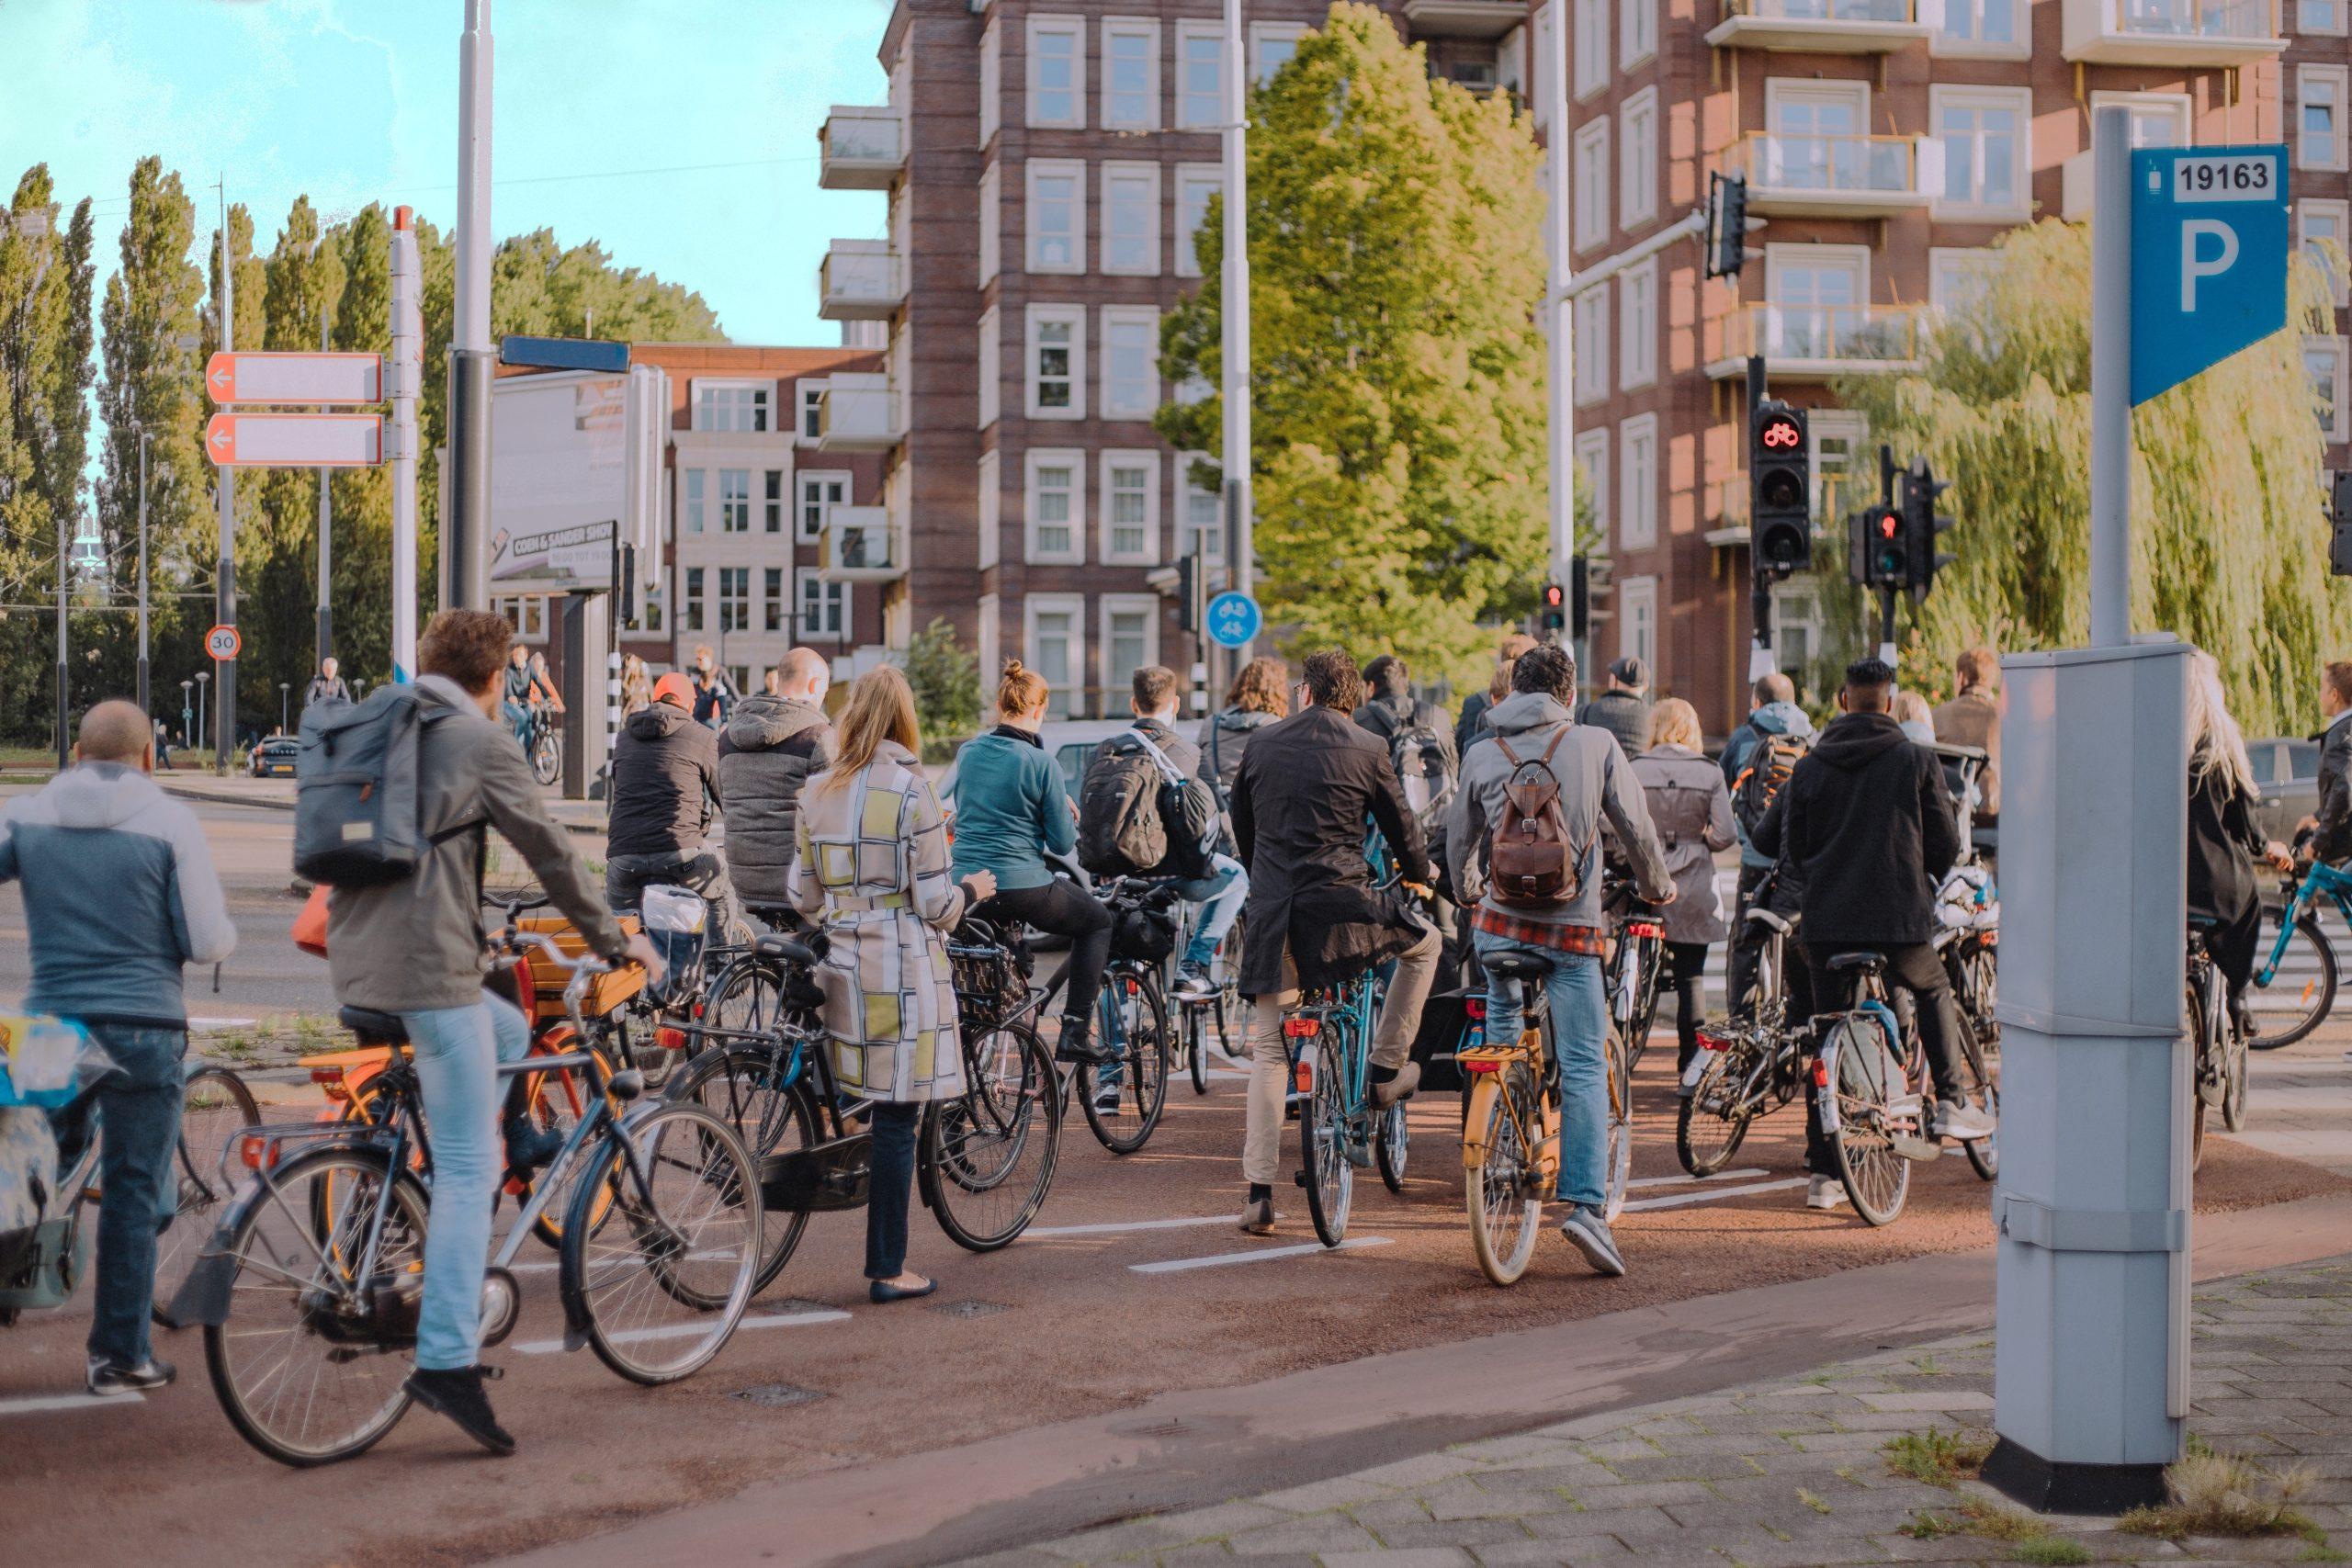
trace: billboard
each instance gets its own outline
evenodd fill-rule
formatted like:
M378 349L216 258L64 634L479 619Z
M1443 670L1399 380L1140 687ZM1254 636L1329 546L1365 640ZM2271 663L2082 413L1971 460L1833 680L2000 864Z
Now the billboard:
M620 374L576 372L501 378L492 384L492 507L489 576L492 588L503 593L594 591L612 589L616 543L637 547L637 581L658 581L661 566L663 438L670 408L666 374L640 365Z

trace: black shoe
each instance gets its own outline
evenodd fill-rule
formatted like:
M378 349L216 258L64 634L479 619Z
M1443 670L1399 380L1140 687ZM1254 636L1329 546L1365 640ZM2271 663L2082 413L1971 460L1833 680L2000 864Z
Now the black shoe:
M1062 1063L1109 1064L1119 1061L1121 1054L1117 1048L1093 1040L1086 1024L1065 1020L1055 1050L1056 1060Z
M914 1288L900 1287L887 1280L871 1280L869 1288L869 1300L876 1304L886 1304L900 1301L923 1298L933 1294L938 1287L934 1279Z
M175 1380L176 1368L151 1355L138 1366L127 1366L99 1358L89 1359L85 1372L85 1387L90 1394L102 1397L141 1393L166 1387Z
M448 1418L490 1452L503 1457L516 1452L515 1439L498 1424L483 1391L483 1381L500 1376L498 1370L478 1366L453 1370L415 1370L406 1380L403 1390L420 1404Z
M1206 964L1187 961L1181 964L1172 989L1173 996L1180 1000L1207 1001L1216 998L1218 988Z
M508 1118L503 1127L506 1165L511 1173L526 1175L550 1164L564 1145L566 1134L556 1129L537 1127L523 1116Z

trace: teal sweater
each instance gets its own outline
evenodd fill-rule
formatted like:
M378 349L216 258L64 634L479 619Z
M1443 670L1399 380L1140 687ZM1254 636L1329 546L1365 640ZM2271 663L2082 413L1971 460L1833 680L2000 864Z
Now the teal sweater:
M1069 855L1076 847L1076 823L1058 767L1039 745L991 732L967 741L958 754L952 874L959 879L983 868L993 873L1001 888L1015 890L1046 886L1054 877L1044 852Z

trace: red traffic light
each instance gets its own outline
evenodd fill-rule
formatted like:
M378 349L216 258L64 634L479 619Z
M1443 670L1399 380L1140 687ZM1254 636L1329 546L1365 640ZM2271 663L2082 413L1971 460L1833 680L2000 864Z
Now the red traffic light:
M1544 592L1544 602L1546 608L1556 609L1562 607L1566 601L1566 592L1562 585L1555 582L1546 583Z
M1878 529L1883 539L1893 540L1896 536L1900 521L1898 514L1892 511L1884 511L1878 514Z
M1762 423L1758 438L1762 447L1769 451L1793 451L1803 444L1804 434L1796 421L1786 416L1774 416Z

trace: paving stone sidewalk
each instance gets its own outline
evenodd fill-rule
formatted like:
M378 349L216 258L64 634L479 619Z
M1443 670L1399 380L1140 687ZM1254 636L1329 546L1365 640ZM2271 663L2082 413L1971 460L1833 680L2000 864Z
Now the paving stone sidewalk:
M1448 1449L1363 1472L1209 1508L1137 1518L977 1561L993 1568L1060 1568L1094 1563L1319 1565L1323 1568L1505 1568L1524 1564L1746 1565L1754 1568L1884 1562L1953 1563L2345 1562L2352 1549L2352 1255L2326 1262L2214 1282L2197 1295L2193 1435L2219 1452L2249 1456L2272 1472L2298 1469L2304 1485L2294 1505L2314 1531L2266 1539L2161 1539L2116 1530L2108 1520L2048 1519L2034 1535L1998 1495L1973 1481L1947 1488L1894 1474L1884 1449L1892 1438L1933 1430L1988 1438L1992 1407L1992 1341L1969 1336L1826 1367L1806 1377L1766 1382ZM1962 1528L1973 1513L2009 1531L1995 1538Z

